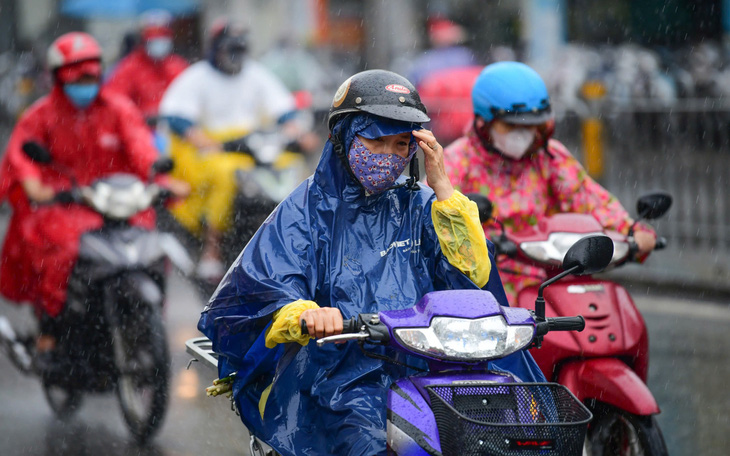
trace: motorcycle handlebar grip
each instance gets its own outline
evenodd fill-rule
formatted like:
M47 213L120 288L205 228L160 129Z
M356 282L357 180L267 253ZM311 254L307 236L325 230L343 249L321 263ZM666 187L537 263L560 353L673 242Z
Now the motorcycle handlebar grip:
M549 331L582 331L585 327L585 319L579 315L580 316L568 317L553 317L547 319Z
M53 199L54 202L64 204L70 204L78 202L78 197L73 190L61 190L56 193Z
M342 333L344 334L351 333L357 333L361 330L358 324L358 318L356 317L352 317L352 318L345 320L343 320L343 329Z
M157 201L165 202L170 199L174 196L172 192L169 188L163 187L161 187L157 196Z
M355 333L359 332L358 317L354 317L352 318L343 320L343 329L342 334ZM305 321L301 321L301 331L303 335L309 334L307 326Z

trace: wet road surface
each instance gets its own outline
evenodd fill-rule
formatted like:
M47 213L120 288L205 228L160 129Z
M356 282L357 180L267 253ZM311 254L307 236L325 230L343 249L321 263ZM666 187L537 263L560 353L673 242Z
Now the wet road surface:
M247 455L247 435L237 416L232 412L227 398L205 398L204 389L215 376L210 370L194 365L186 371L190 356L185 353L184 340L200 335L195 328L203 300L185 280L174 275L168 287L169 296L165 316L172 356L172 380L170 406L160 433L148 447L140 448L133 443L124 425L115 396L88 396L76 417L64 423L55 419L46 403L39 382L33 378L23 378L8 361L4 353L0 353L0 455L27 456L79 456L103 454L107 456L181 456L214 454L222 456ZM726 392L730 371L730 306L722 302L708 303L694 297L658 296L639 286L629 289L644 315L650 334L651 359L649 385L663 411L658 420L673 456L727 455L730 447L730 395ZM28 309L0 303L0 313L8 316L21 330L32 323Z
M165 314L172 364L171 396L165 420L158 435L148 447L140 448L133 441L126 429L115 394L87 396L76 416L65 423L57 420L46 403L40 383L36 378L23 378L9 361L4 352L0 352L0 455L7 456L97 456L182 456L205 455L236 456L247 455L247 435L238 417L231 411L229 399L205 397L204 389L216 376L210 369L194 364L186 371L190 356L185 353L185 340L200 335L196 328L199 313L203 306L201 298L187 282L174 275L168 286L168 297ZM29 328L32 321L28 309L1 303L0 314L8 315L17 326Z
M657 418L668 446L669 454L675 456L724 456L730 454L730 395L728 388L730 384L730 301L707 303L689 297L680 299L634 294L634 298L645 319L650 334L650 359L649 386L662 411Z

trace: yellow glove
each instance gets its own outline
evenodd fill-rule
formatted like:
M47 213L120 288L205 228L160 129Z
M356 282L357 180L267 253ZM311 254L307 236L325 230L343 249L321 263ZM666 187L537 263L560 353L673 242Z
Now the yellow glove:
M272 323L267 332L265 338L265 346L268 348L274 348L278 343L297 342L303 346L307 345L311 337L308 335L302 335L299 319L302 313L306 310L320 308L314 301L298 300L284 306L273 314Z
M491 269L485 235L479 220L477 205L458 191L454 191L451 197L443 201L434 201L432 205L432 219L441 248L449 263L464 273L481 289L488 281Z

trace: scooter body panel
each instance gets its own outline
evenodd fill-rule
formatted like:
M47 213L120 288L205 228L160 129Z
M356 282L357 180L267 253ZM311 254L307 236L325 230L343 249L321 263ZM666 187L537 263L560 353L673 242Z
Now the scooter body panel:
M582 315L587 323L583 332L556 332L544 341L541 349L532 349L531 353L548 379L553 379L555 367L567 359L614 357L626 360L633 368L640 379L646 380L648 361L648 337L644 321L642 317L625 288L613 282L597 280L589 277L575 277L552 285L544 290L546 304L546 316ZM535 286L524 289L518 297L517 307L532 308L539 289Z
M166 258L166 254L160 245L160 236L158 232L132 226L123 226L110 228L106 226L99 230L90 231L82 235L80 240L78 264L86 267L84 272L89 280L94 281L102 280L132 270L143 270L162 261Z
M484 370L482 371L433 373L401 379L392 384L388 394L387 427L387 443L390 453L399 456L428 456L441 455L442 451L438 428L426 387L432 385L443 385L459 383L482 383L490 385L496 385L502 383L513 383L517 381L514 377L506 373Z
M399 380L392 384L388 394L387 425L387 444L390 454L402 456L431 456L441 454L440 442L433 437L438 436L438 431L434 415L428 403L412 382L407 378Z
M642 379L637 376L634 371L621 361L615 358L598 358L586 360L570 361L560 366L560 370L558 374L558 382L570 389L577 398L583 402L592 399L614 406L632 414L643 416L658 414L660 410L657 403L652 394Z

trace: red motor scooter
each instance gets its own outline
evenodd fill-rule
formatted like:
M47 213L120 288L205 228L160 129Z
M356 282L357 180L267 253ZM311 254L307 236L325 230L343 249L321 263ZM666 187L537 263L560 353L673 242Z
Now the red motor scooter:
M627 290L620 285L607 279L588 276L571 276L543 290L545 284L527 287L519 292L515 307L532 308L533 303L544 301L546 317L582 315L587 323L583 332L560 333L544 343L541 349L532 349L531 353L549 381L555 381L567 387L591 410L595 418L588 431L584 455L667 455L667 448L654 416L661 411L646 384L648 369L648 336L644 321ZM497 256L504 255L544 269L549 278L559 274L565 253L577 240L587 235L606 234L614 241L613 267L635 260L637 249L631 233L627 236L614 231L607 231L589 214L565 213L547 217L533 227L517 232L507 232L502 225L502 233L491 240L495 244ZM640 197L637 203L639 220L655 219L667 212L672 202L671 196L660 192ZM479 205L482 220L491 218L492 205L483 195L467 195ZM656 249L666 246L666 240L659 236Z

